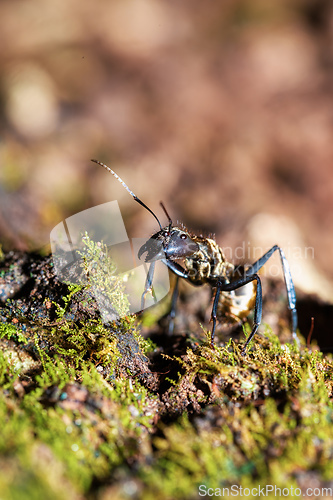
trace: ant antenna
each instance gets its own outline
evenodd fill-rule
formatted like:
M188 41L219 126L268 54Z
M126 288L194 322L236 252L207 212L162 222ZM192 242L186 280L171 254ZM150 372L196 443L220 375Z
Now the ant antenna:
M159 220L152 210L139 199L129 188L125 183L113 170L103 163L95 159L90 160L95 163L100 165L110 172L122 185L134 199L137 202L152 214L158 223L161 230L163 229Z
M169 224L169 231L171 230L172 224L172 220L167 211L163 203L164 202L160 202L160 204L162 208L165 213L166 217L168 218Z

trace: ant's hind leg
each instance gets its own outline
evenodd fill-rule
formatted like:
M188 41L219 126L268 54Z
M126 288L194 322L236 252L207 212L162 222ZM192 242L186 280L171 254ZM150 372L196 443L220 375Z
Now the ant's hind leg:
M247 339L242 351L242 355L245 355L247 347L252 339L256 333L260 325L262 317L262 289L261 282L260 278L258 274L252 274L239 279L238 279L233 282L223 285L222 290L225 291L232 291L237 289L243 286L252 281L256 281L257 283L256 295L254 315L254 324L251 333ZM215 299L214 302L215 305Z
M256 275L252 276L256 279L257 283L256 296L254 316L254 324L251 333L247 339L242 351L242 355L245 355L247 347L256 333L260 325L262 317L262 290L261 281L258 275Z
M221 283L217 283L216 291L213 304L211 316L211 321L213 322L211 334L211 348L213 349L215 348L214 339L216 327L217 319L217 311L219 300L221 290L222 286Z
M283 251L278 245L275 245L259 259L247 270L245 275L249 276L258 272L264 265L276 250L277 251L278 249L282 265L285 283L287 292L288 302L288 307L291 313L292 327L292 331L293 337L296 341L298 346L300 345L296 330L297 330L298 319L297 315L296 304L296 294L294 284L292 278L289 264Z

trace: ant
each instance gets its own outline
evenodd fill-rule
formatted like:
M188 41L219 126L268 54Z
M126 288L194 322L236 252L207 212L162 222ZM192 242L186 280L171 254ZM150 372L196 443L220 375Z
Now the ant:
M174 226L170 217L162 202L160 204L168 220L168 225L163 227L154 212L137 197L114 171L103 163L97 160L91 160L106 169L116 178L136 201L153 215L159 225L159 229L139 250L138 255L139 259L146 253L145 262L150 263L144 291L142 297L142 310L146 294L152 291L152 286L156 260L160 260L175 274L177 278L171 301L170 324L170 332L172 332L178 294L178 286L179 278L183 278L197 287L208 283L215 291L211 316L212 325L211 336L211 346L214 350L214 339L219 309L230 316L239 318L247 316L254 303L254 320L252 330L246 341L242 351L243 356L246 352L247 348L259 328L262 317L262 289L261 280L258 273L275 251L279 252L283 270L288 300L288 307L291 313L293 338L299 343L296 332L297 326L296 294L288 262L283 251L279 246L275 245L253 264L241 271L226 260L223 250L218 246L214 239L194 235L190 233L183 227ZM240 287L245 287L240 294Z

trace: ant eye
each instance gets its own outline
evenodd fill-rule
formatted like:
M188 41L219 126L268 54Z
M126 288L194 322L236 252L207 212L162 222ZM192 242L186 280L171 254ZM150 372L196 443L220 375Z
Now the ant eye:
M187 238L187 235L183 233L183 234L180 235L180 239L184 239L183 240Z

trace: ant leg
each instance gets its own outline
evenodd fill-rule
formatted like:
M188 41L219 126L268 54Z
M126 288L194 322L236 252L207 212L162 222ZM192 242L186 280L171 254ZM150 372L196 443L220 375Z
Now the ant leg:
M147 275L145 284L145 288L141 300L141 310L144 310L145 300L146 296L148 292L151 292L154 299L155 303L157 302L156 296L152 285L155 268L155 261L151 261ZM188 273L177 263L164 259L160 259L169 269L175 273L177 277L183 277L184 279L188 278Z
M256 281L257 283L256 297L254 315L254 324L251 333L247 339L242 351L242 355L246 355L245 354L247 347L252 339L256 333L260 325L262 317L262 289L261 282L260 278L258 274L251 274L253 275L246 276L228 284L224 284L222 288L223 291L232 291L245 285L252 281Z
M152 286L153 279L155 268L155 261L154 261L150 263L150 264L145 283L145 288L143 293L141 297L141 310L144 310L145 306L145 301L147 293L150 292L156 304L157 301L156 296L154 290Z
M268 260L277 249L278 249L282 265L285 283L287 292L288 300L288 307L291 313L292 325L292 331L293 337L296 341L299 347L299 340L296 333L298 320L297 316L296 303L296 294L295 289L292 278L289 264L282 249L277 245L275 245L259 259L246 271L245 276L249 276L258 272Z
M253 275L253 278L255 278L257 282L256 299L255 303L254 320L254 324L251 333L247 339L242 351L242 355L246 355L245 354L247 347L257 331L260 325L262 317L262 290L261 281L258 275Z
M178 296L178 288L179 278L188 279L188 273L182 266L177 263L170 260L165 259L161 259L164 264L176 275L177 280L173 292L171 305L170 316L169 331L169 335L173 334L174 326L174 320L176 313L176 304Z
M177 275L173 292L172 294L171 307L169 315L170 320L169 318L168 334L171 335L174 333L174 321L176 314L176 305L179 293L179 278Z
M211 334L211 348L213 349L215 348L214 341L215 332L217 319L217 310L222 284L218 283L216 287L216 291L213 304L211 316L211 319L213 323Z
M183 279L188 279L189 275L187 271L180 265L177 263L170 260L165 259L161 259L162 262L178 277L185 278Z

